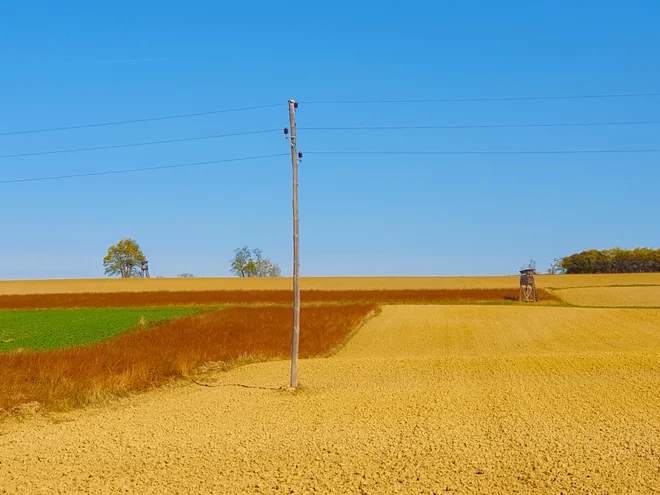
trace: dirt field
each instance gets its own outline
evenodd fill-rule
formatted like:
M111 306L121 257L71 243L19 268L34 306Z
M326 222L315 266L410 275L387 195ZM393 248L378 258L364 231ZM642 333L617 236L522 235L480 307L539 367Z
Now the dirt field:
M291 290L291 278L266 278L260 279L218 278L166 279L92 279L56 280L0 281L0 294L38 294L104 292L151 291L272 290ZM478 277L349 277L301 278L301 286L302 290L398 290L421 289L485 289L518 288L519 276L508 276ZM539 288L557 288L595 286L642 284L660 284L660 273L650 274L563 275L537 275L537 284Z
M344 350L332 358L301 361L299 368L304 389L294 393L276 389L287 382L288 362L253 364L215 377L222 387L181 386L129 398L111 407L0 425L0 493L139 493L414 493L658 493L660 473L660 312L653 310L591 309L541 307L390 306L364 327ZM233 383L274 389L234 387Z
M556 296L571 304L582 306L601 306L605 307L628 306L649 306L660 307L660 286L633 286L631 287L596 287L568 289L553 291Z

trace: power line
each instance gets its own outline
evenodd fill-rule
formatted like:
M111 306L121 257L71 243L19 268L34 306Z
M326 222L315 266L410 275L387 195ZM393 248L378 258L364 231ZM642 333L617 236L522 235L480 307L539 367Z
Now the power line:
M525 96L513 97L485 97L463 98L422 99L374 100L345 100L307 101L301 101L300 104L374 104L427 103L462 102L486 102L509 101L557 100L590 99L634 98L635 97L653 97L660 96L660 93L624 93L622 94L598 94L574 95Z
M389 100L341 100L305 101L300 103L307 104L368 104L427 103L460 102L485 102L508 101L557 100L588 99L601 99L647 97L653 97L660 96L660 93L624 93L620 94L603 94L569 95L526 96L510 97L491 97L457 98ZM227 109L214 110L201 112L161 116L146 118L66 126L5 132L0 133L0 137L19 135L81 129L149 122L186 118L234 112L271 108L282 106L281 102L270 104Z
M355 130L425 130L458 129L502 128L555 127L592 126L627 125L651 125L660 124L660 121L617 121L615 122L560 123L519 124L453 125L427 126L364 126L342 127L303 127L298 129L309 131L332 131ZM280 128L251 131L181 138L133 143L124 143L113 145L56 150L51 150L4 155L0 155L0 159L27 157L104 150L187 142L269 133L282 132Z
M5 155L0 155L0 159L34 156L59 154L80 152L102 150L116 149L134 147L175 143L205 140L221 138L278 132L282 133L282 129L273 129L250 131L234 133L191 137L187 138L181 138L165 140L134 143L129 143L92 147L44 151Z
M597 154L620 153L659 153L660 149L612 149L608 150L522 150L500 151L495 150L477 151L306 151L305 154L343 155L495 155L518 154Z
M229 159L215 160L182 164L126 169L76 174L16 179L0 181L0 184L6 184L32 182L77 178L123 174L138 172L150 171L191 167L205 165L225 163L264 159L268 158L288 156L290 153L280 153L278 154L262 155Z
M653 125L660 124L660 121L622 121L600 122L568 123L533 123L511 124L474 124L458 125L404 126L369 126L335 127L299 127L300 130L311 131L329 131L352 130L426 130L449 129L476 129L499 128L527 128L566 127L589 126L639 125Z
M229 109L214 110L202 112L162 116L139 119L87 124L71 126L16 131L0 133L0 136L7 136L50 132L110 126L138 123L159 121L194 117L226 113L278 107L284 106L280 103L272 104L246 107Z

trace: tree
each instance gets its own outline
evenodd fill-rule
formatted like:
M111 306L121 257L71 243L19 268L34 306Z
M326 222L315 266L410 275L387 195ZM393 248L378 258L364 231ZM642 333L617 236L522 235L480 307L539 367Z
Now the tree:
M257 277L277 277L281 276L281 269L269 259L264 257L261 249L256 248L252 251L253 259L252 276Z
M250 250L246 245L242 248L235 249L235 256L231 262L231 266L230 271L236 275L240 277L248 277L247 273L248 264L252 259L252 254Z
M194 276L192 273L184 272L184 273L179 274L178 273L177 278L194 278Z
M530 269L532 269L536 271L536 268L537 264L535 260L531 259L530 258L528 265L521 268L521 270Z
M593 273L629 273L652 272L660 272L660 249L646 248L638 248L627 250L616 247L612 249L600 250L587 250L567 256L561 259L561 263L564 273L572 274Z
M117 244L109 247L107 255L103 258L103 265L105 269L105 274L109 276L121 276L121 278L130 278L138 275L139 268L146 259L139 246L135 240L128 238L120 240Z
M546 273L549 274L561 274L565 273L565 269L563 265L562 260L559 258L554 258L554 260L550 263Z
M257 248L250 250L246 245L242 248L238 248L234 251L235 255L231 262L231 272L240 277L277 277L281 276L281 269L269 259L264 257L261 249Z

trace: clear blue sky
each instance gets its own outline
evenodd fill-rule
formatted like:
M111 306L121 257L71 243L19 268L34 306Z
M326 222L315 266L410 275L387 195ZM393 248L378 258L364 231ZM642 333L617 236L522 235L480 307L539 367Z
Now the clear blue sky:
M282 107L185 119L49 133L0 136L1 155L278 128L288 125L286 101L463 98L660 92L659 32L660 4L656 1L600 1L418 2L110 2L3 2L0 8L0 133L276 103ZM552 258L591 248L660 246L660 153L583 155L350 156L305 155L300 171L301 273L308 276L361 275L457 275L514 273L531 257L544 269ZM125 236L137 239L151 262L152 275L172 276L185 271L201 276L226 276L234 247L259 247L291 274L290 160L282 158L104 177L0 185L1 230L0 278L103 277L101 260L109 246ZM300 150L372 150L385 151L617 149L660 148L660 125L595 127L378 131L303 131L304 126L438 125L660 120L660 97L612 99L371 105L300 105L298 116ZM162 165L288 152L288 144L280 133L61 155L0 159L0 180Z

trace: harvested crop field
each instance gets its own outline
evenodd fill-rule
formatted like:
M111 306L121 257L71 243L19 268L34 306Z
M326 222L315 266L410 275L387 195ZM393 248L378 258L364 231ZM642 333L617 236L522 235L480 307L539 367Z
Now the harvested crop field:
M179 291L87 293L43 294L21 295L0 295L0 309L69 308L140 307L147 306L244 304L269 304L288 305L292 303L292 291ZM402 303L412 303L427 304L449 302L495 302L518 301L518 289L441 289L437 290L373 290L351 291L336 290L332 291L301 291L301 303L379 303L383 304ZM538 291L540 299L546 302L560 302L558 297L542 289Z
M631 273L627 274L600 274L550 275L536 275L537 286L548 289L555 288L598 287L634 285L660 285L660 273Z
M593 306L614 307L618 306L629 307L660 307L660 285L654 286L622 286L600 287L590 287L567 289L554 291L554 294L566 302L574 305L583 306Z
M162 279L152 278L150 279L95 279L0 281L0 294L57 294L64 293L161 291L278 290L292 290L291 278L194 278ZM301 290L339 290L350 291L373 290L421 290L458 289L486 289L517 288L519 280L517 275L505 276L427 277L301 277ZM660 284L660 273L641 273L636 274L560 275L537 275L537 287L542 288L556 288L645 284Z
M660 311L646 310L488 306L390 306L364 326L343 351L333 357L300 361L302 389L294 393L276 389L287 381L287 361L253 364L207 378L229 386L164 389L134 397L108 408L70 413L0 426L0 493L311 493L603 493L654 493L660 485ZM234 387L234 383L261 388Z
M259 290L292 290L292 278L234 278L124 279L88 279L52 280L0 281L0 294L41 294L102 292L171 291L214 291L225 290L229 291L244 290L252 291ZM516 277L506 276L502 277L301 277L301 290L418 290L441 289L485 289L516 288L518 282Z

